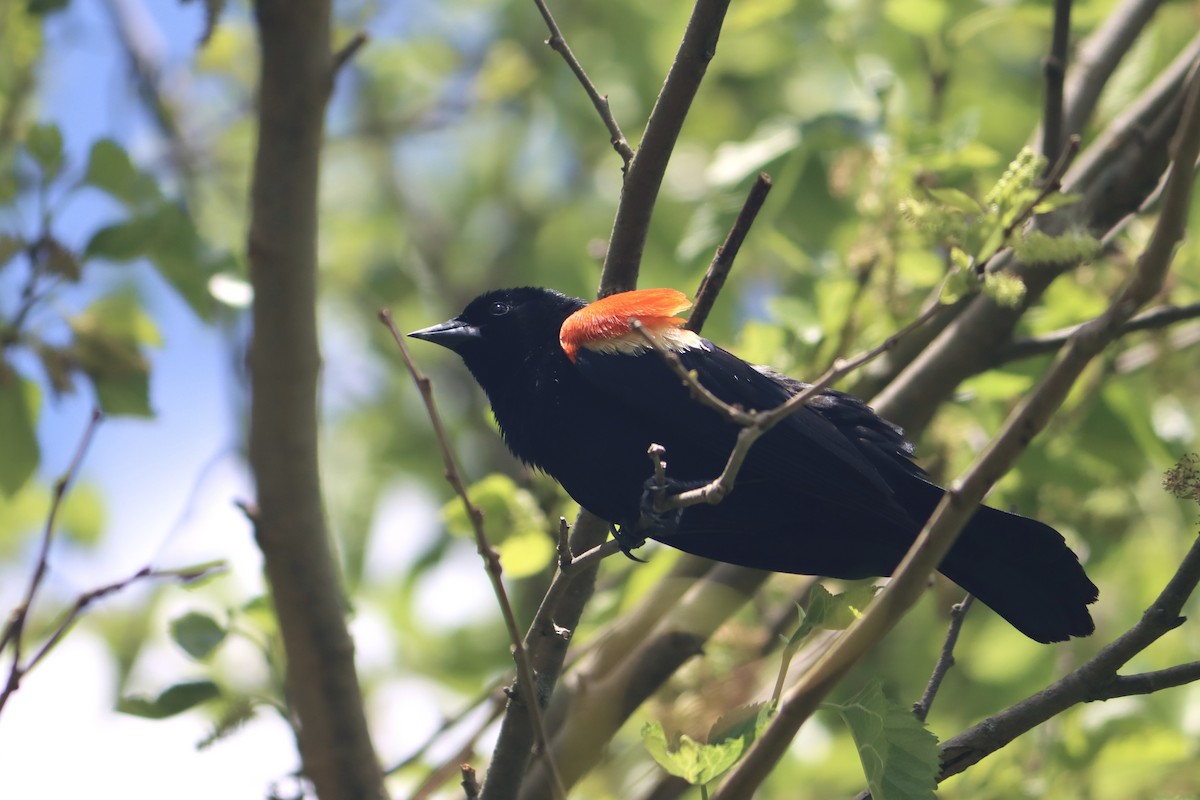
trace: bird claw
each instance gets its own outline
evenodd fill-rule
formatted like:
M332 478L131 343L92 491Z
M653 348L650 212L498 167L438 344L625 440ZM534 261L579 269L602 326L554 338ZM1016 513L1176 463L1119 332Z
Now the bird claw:
M671 508L664 511L656 509L656 499L661 495L670 497L704 485L705 481L681 481L667 478L660 484L658 478L652 477L645 482L640 502L640 514L637 531L659 540L670 538L678 532L684 508Z
M639 548L645 544L646 539L637 532L641 528L635 526L634 532L627 532L624 526L611 525L611 531L614 539L618 544L623 554L632 561L643 563L649 562L633 554L633 550Z

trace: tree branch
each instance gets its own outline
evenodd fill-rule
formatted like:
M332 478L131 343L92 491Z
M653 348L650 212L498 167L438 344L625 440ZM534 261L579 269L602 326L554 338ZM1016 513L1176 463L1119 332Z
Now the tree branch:
M695 332L700 332L731 270L740 248L767 196L772 186L772 178L766 173L760 171L723 245L718 248L695 295L695 302L686 327Z
M610 134L610 143L622 159L624 167L628 168L634 154L612 113L607 95L601 95L572 51L544 0L534 0L550 32L550 37L545 43L553 50L559 53L580 82Z
M729 0L697 0L679 48L647 123L640 146L627 168L620 201L608 247L599 292L600 297L635 288L650 221L664 174L676 141L709 63L714 56Z
M1167 162L1167 143L1180 118L1182 89L1189 67L1200 54L1199 35L1151 87L1079 157L1063 179L1064 192L1082 194L1081 202L1035 220L1035 224L1051 233L1064 230L1070 225L1082 225L1101 236L1137 207L1154 189ZM1026 284L1025 298L1017 308L1002 307L985 296L973 297L941 333L871 402L878 413L910 431L924 429L935 411L964 379L977 373L989 363L990 355L1003 345L1028 307L1035 303L1054 280L1069 269L1050 265L1017 263L1009 266Z
M1195 662L1160 671L1129 676L1119 676L1116 671L1184 620L1179 616L1183 605L1200 581L1200 538L1191 548L1167 586L1138 622L1124 634L1100 651L1095 657L1042 691L986 719L960 734L944 742L941 747L942 779L963 771L1031 729L1078 703L1150 692L1200 679L1200 667Z
M1200 150L1200 78L1190 75L1184 112L1172 146L1172 158L1160 217L1130 281L1113 299L1107 310L1076 334L1034 390L1007 420L1002 430L963 478L950 487L887 585L874 602L787 695L774 720L714 796L713 800L749 797L783 756L799 729L852 666L882 638L919 598L931 573L936 569L987 491L1007 470L1035 436L1045 427L1087 365L1117 337L1121 325L1158 292L1166 276L1176 248L1183 237L1191 199L1193 168ZM1185 581L1180 578L1167 587L1180 592Z
M324 114L332 73L329 0L258 0L255 7L261 50L257 146L252 179L248 251L254 295L253 336L248 355L251 385L249 457L257 488L255 528L286 653L286 691L298 718L294 724L305 776L312 781L319 796L326 798L385 798L382 773L371 742L354 662L354 647L346 626L344 598L325 523L317 451L317 388L320 360L316 323L317 189Z
M32 665L25 665L21 662L25 628L31 608L48 568L49 552L54 536L57 519L67 492L78 473L84 457L102 418L101 411L94 409L80 439L74 455L65 472L54 484L51 504L41 538L33 571L21 603L11 612L0 637L0 653L7 647L12 648L12 661L5 687L0 693L0 710L18 687L22 676Z
M408 351L401 334L396 327L389 309L379 311L379 317L392 335L400 351L403 360L423 400L442 453L446 479L460 499L472 527L478 552L483 560L511 642L520 694L510 693L510 706L517 704L524 706L531 722L537 754L548 759L548 768L552 778L550 787L553 797L564 800L565 793L554 762L547 749L547 739L542 713L543 696L536 686L536 678L510 601L502 579L502 567L498 553L490 544L484 525L483 512L471 501L434 399L431 381L419 370Z
M996 366L1014 361L1056 352L1068 342L1071 336L1078 332L1083 324L1035 337L1015 340L999 352L992 364ZM1163 306L1152 309L1137 315L1121 326L1118 336L1140 331L1161 329L1182 321L1200 318L1200 302L1179 306Z
M1054 19L1051 48L1048 56L1042 64L1046 84L1045 91L1041 152L1048 161L1047 169L1057 161L1066 138L1063 122L1064 114L1064 79L1067 67L1070 38L1070 20L1072 0L1054 0Z
M1074 67L1068 72L1065 90L1065 106L1063 116L1063 136L1083 133L1084 127L1094 111L1098 98L1115 70L1161 4L1161 0L1125 0L1077 47Z
M961 601L954 605L951 611L950 624L940 654L930 678L920 700L913 705L913 713L921 722L925 721L941 684L949 670L955 663L953 653L967 613L974 600L974 596L969 594Z

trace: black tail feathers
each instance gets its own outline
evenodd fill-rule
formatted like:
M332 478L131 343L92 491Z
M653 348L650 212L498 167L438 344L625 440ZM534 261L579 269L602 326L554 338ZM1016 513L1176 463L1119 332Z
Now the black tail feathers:
M1057 531L1042 522L982 506L972 519L940 567L940 571L991 608L1028 637L1044 644L1092 634L1095 628L1087 607L1098 599L1098 589L1087 576L1077 557Z

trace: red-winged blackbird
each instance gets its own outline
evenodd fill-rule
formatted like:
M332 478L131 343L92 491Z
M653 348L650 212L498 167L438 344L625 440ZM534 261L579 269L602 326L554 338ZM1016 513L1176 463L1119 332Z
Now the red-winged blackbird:
M581 506L630 532L644 516L646 486L654 468L646 453L652 442L665 446L667 471L674 487L699 485L719 475L735 442L739 426L698 401L629 323L636 318L660 345L676 353L706 388L727 403L754 410L776 407L805 385L764 368L753 366L683 327L676 314L691 306L685 295L665 288L616 294L591 304L542 288L516 288L483 293L454 319L409 334L458 352L488 397L506 444L519 459L552 475ZM914 450L901 431L851 395L828 389L762 437L750 450L732 492L719 504L688 507L669 524L643 533L668 545L709 559L768 570L853 579L891 574L944 494L912 460ZM1038 521L981 506L939 569L1032 639L1048 643L1094 632L1087 606L1099 593L1058 531Z

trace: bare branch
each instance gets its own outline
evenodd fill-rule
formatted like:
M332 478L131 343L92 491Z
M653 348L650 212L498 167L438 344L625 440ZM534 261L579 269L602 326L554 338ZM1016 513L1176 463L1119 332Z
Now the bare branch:
M22 650L24 642L24 631L31 608L48 568L49 552L53 540L58 517L67 491L77 475L84 457L102 418L101 411L94 409L86 425L74 455L65 472L55 483L50 508L40 541L32 575L21 602L11 613L0 638L0 652L7 647L12 648L12 662L6 684L0 696L0 711L9 697L18 688L21 677L29 668L22 663Z
M1074 66L1067 75L1063 121L1063 135L1081 134L1095 107L1100 94L1115 70L1161 4L1161 0L1124 0L1077 48Z
M919 598L929 577L946 554L988 489L1002 476L1034 437L1045 427L1087 365L1115 339L1121 326L1160 290L1178 244L1183 236L1191 198L1193 167L1200 152L1200 77L1189 75L1187 98L1179 128L1172 144L1172 158L1160 217L1130 281L1113 299L1106 311L1077 333L1033 391L1008 419L1001 431L963 478L950 487L889 582L869 608L801 679L782 704L775 719L712 799L725 800L750 796L786 751L799 729L848 670L882 638ZM1173 580L1167 590L1182 591L1183 579Z
M771 176L764 172L760 172L745 201L724 243L717 250L696 293L694 306L686 327L695 332L700 332L731 270L737 254L772 186Z
M1065 139L1063 126L1064 106L1064 79L1067 67L1070 36L1070 20L1072 0L1055 0L1052 42L1049 55L1042 64L1046 83L1044 107L1041 152L1048 160L1048 168L1057 161Z
M318 385L321 360L316 321L318 212L317 189L332 61L330 0L259 0L253 5L261 51L257 94L258 141L254 155L247 250L254 293L253 331L248 354L250 381L249 460L254 476L259 510L254 525L286 654L286 693L296 713L293 725L305 774L321 797L351 797L374 800L386 797L382 772L371 740L354 660L354 644L347 628L345 599L326 521L318 456Z
M341 71L369 41L369 35L364 31L358 31L340 48L334 54L332 60L332 74L335 79Z
M520 695L516 697L510 696L510 701L520 702L528 711L533 728L537 753L548 759L550 774L557 776L557 769L547 749L547 739L542 712L542 696L538 690L533 667L525 648L522 636L502 579L502 568L498 552L490 545L484 525L483 513L470 499L451 445L441 420L433 394L431 381L422 374L409 353L389 311L384 309L379 312L379 318L391 333L400 351L403 360L421 395L441 450L445 467L445 477L460 499L471 523L478 551L484 562L512 644ZM551 786L555 797L564 800L566 795L560 779L556 778Z
M952 607L949 627L941 650L933 671L920 700L913 705L913 713L921 722L925 721L941 684L949 670L955 663L953 652L967 613L974 600L974 596L968 594L963 600Z
M1153 192L1168 161L1167 144L1180 119L1184 82L1191 65L1200 55L1199 35L1151 87L1077 159L1063 179L1064 192L1082 194L1081 202L1035 220L1041 229L1054 233L1076 223L1101 236L1137 207ZM908 430L910 435L923 429L942 402L966 379L988 365L991 354L1004 345L1023 314L1068 267L1017 263L1007 265L1026 285L1026 296L1018 308L1003 307L985 296L974 296L921 353L871 401L877 412Z
M1183 684L1200 679L1200 667L1195 662L1159 671L1128 676L1119 676L1116 671L1184 620L1178 615L1200 581L1200 538L1193 545L1164 590L1136 624L1087 662L1042 691L986 719L941 745L942 779L963 771L1031 729L1078 703L1144 693Z
M1015 340L1000 352L993 363L997 365L1032 357L1056 352L1068 342L1071 336L1078 332L1083 326L1082 324L1036 337ZM1200 302L1179 306L1163 306L1146 311L1132 318L1120 328L1118 336L1140 331L1161 329L1182 321L1200 318Z
M634 154L612 113L607 96L601 95L572 51L544 0L534 0L550 32L550 38L545 41L550 48L559 53L580 82L610 134L610 143L623 160L623 166L627 169L634 156Z
M599 290L600 297L635 288L650 221L664 174L676 141L709 63L714 56L729 0L697 0L679 48L647 123L640 146L627 169L620 202L609 243Z

